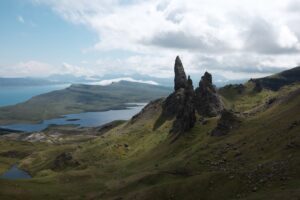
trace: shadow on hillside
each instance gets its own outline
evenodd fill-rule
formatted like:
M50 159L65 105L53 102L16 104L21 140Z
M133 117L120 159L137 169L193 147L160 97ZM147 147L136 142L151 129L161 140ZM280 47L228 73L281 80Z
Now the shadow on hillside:
M153 131L155 131L163 125L168 119L168 118L164 116L163 111L161 114L154 124L153 129Z

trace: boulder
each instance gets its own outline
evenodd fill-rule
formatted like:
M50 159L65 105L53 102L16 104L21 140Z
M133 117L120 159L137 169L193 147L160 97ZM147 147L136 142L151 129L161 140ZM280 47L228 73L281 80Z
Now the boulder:
M64 153L59 154L55 159L53 163L52 170L56 171L65 169L66 168L71 167L75 167L79 166L79 162L74 159L71 153L67 152L62 152Z
M226 135L232 130L239 127L241 121L240 120L232 111L227 111L229 110L224 109L221 114L221 117L218 122L217 126L211 133L212 136L221 136Z

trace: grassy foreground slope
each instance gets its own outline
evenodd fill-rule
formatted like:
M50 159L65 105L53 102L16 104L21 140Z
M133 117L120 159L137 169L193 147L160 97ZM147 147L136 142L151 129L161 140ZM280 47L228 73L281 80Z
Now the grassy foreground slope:
M169 132L172 121L167 121L161 126L154 130L154 124L160 115L162 100L158 100L150 104L137 116L127 123L119 125L98 138L87 141L79 141L75 143L49 144L41 144L23 143L10 141L1 143L0 161L0 169L4 170L11 163L18 161L21 167L27 170L35 177L31 180L15 181L0 180L0 193L1 199L142 199L192 199L279 199L299 199L300 195L300 94L299 85L285 87L271 95L277 99L272 103L251 115L241 118L242 122L239 128L232 131L227 136L213 137L209 135L210 131L215 128L218 118L208 118L207 123L203 123L198 120L194 128L174 141ZM23 152L28 152L28 156L17 158L5 157L5 152L13 150ZM72 159L67 161L58 160L64 152L72 155ZM259 98L261 102L269 102L269 97L263 98L253 94L253 98ZM242 97L245 101L237 100L240 104L252 102L251 98ZM233 104L231 99L227 98L228 104Z
M170 89L165 87L139 83L135 83L124 81L123 81L106 86L84 85L73 85L65 89L51 92L34 97L26 102L15 105L0 108L0 124L27 122L38 122L45 119L56 118L66 114L94 111L100 111L112 109L122 109L126 107L126 103L131 103L146 102L167 95L170 91Z

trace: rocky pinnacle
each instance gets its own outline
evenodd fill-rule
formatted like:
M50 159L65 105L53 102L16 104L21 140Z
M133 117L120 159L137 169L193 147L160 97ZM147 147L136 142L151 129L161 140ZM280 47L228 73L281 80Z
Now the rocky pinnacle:
M210 73L206 72L205 73L201 78L200 83L199 81L199 86L195 91L195 103L196 109L200 115L204 116L205 117L213 117L219 115L223 109L223 105L221 100L213 84L212 83L212 76Z
M183 65L179 57L177 55L175 62L174 70L175 74L174 85L174 92L167 97L163 104L162 119L171 119L175 118L171 132L177 134L181 134L191 129L194 125L196 121L196 110L202 117L209 117L218 115L223 110L223 106L215 88L212 83L212 76L207 71L202 77L198 88L194 91L192 80L186 76Z
M179 57L180 56L177 56L175 62L174 73L175 71L175 77L174 81L175 83L174 87L175 91L179 90L181 88L185 88L187 83L187 78L181 61Z

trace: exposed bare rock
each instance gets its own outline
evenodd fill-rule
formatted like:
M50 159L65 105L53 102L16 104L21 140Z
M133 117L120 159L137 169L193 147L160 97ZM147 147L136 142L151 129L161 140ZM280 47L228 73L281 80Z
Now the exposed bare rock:
M221 113L223 109L223 105L219 96L218 95L216 90L212 83L212 76L207 72L203 75L196 92L194 90L192 81L189 76L187 80L182 63L178 56L175 61L174 72L175 72L174 87L174 92L168 96L162 104L162 113L160 117L156 122L154 126L154 130L163 124L165 120L170 120L175 118L171 132L173 133L180 134L186 132L193 127L196 121L196 116L195 112L198 111L198 113L204 117L209 117L216 116Z
M194 127L195 121L196 123L195 109L193 102L194 92L192 80L188 76L187 84L186 88L185 88L182 100L183 101L179 108L179 112L177 114L176 119L174 122L172 132L175 133L183 133L189 130L193 127Z
M184 90L185 89L181 88L174 92L167 97L163 104L163 116L166 118L170 119L176 116L179 111L180 110L184 100Z
M180 56L177 56L175 62L174 70L175 74L175 78L174 80L175 84L174 87L175 91L179 90L181 88L185 88L187 83L187 80L185 72L181 61L179 57Z
M226 135L232 130L239 127L241 121L240 120L233 112L229 111L224 109L221 114L221 117L218 122L217 126L211 133L212 136L221 136Z
M178 113L182 108L184 102L185 90L186 86L187 88L187 80L183 65L179 57L180 56L177 56L175 61L174 70L175 74L174 85L174 92L168 96L163 104L163 116L166 118L170 119L176 116Z
M173 126L171 130L172 133L180 134L189 130L194 126L196 120L194 102L194 91L192 81L190 77L186 78L186 75L181 61L178 56L175 61L174 72L175 72L174 87L174 92L168 96L162 104L162 108L163 108L161 116L154 125L154 129L160 126L165 120L170 119L175 119Z
M55 170L62 170L68 167L75 167L79 165L79 162L75 160L74 159L71 153L63 152L65 153L62 153L56 157L53 163L53 165L52 169Z
M199 86L195 91L195 103L196 109L199 114L203 116L210 117L216 116L220 114L223 109L223 105L221 100L213 84L212 83L212 77L210 73L206 72L205 72L204 76L202 76L200 83L199 81Z

